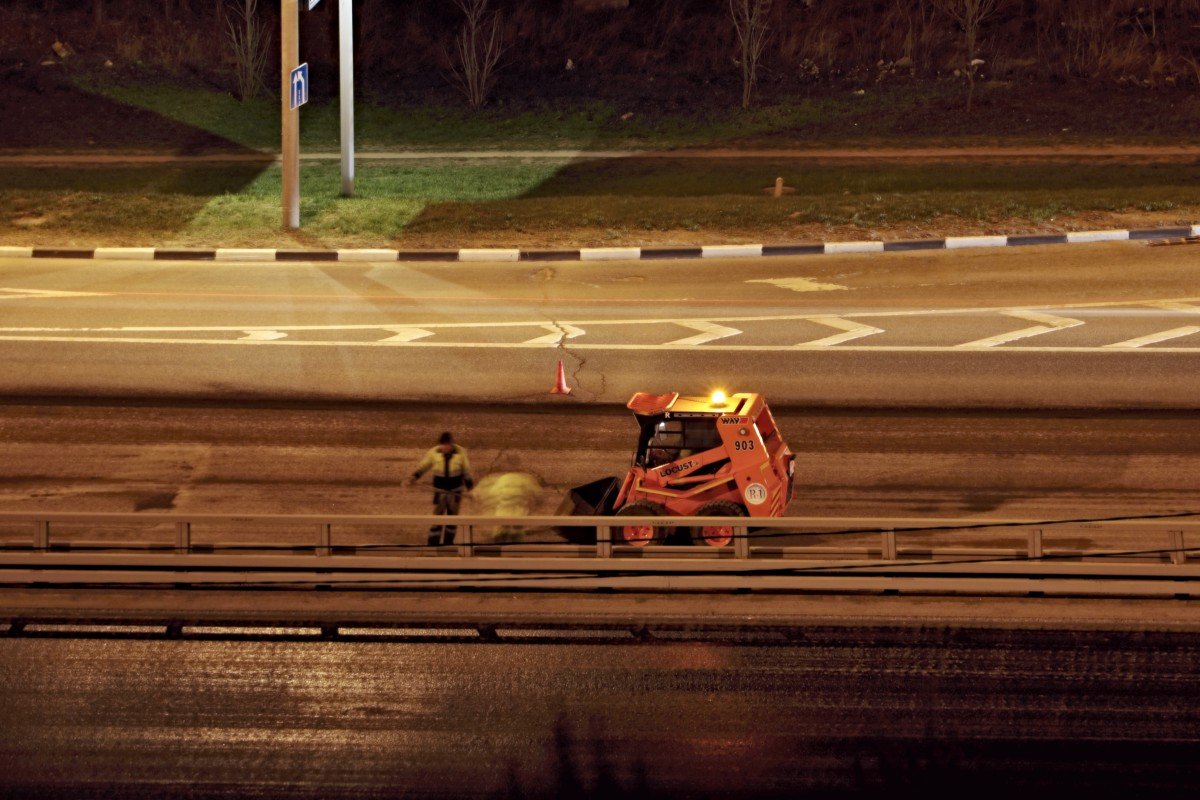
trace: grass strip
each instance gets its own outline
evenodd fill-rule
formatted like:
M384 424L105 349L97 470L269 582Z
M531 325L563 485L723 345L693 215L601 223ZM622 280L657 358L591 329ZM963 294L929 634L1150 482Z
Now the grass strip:
M303 170L302 232L293 235L279 230L280 170L270 165L178 167L0 168L0 241L9 244L105 244L370 246L648 244L746 240L768 242L834 238L903 237L982 232L1032 232L1086 227L1120 214L1144 224L1179 224L1194 221L1200 208L1200 164L815 164L800 161L627 159L569 163L499 158L478 161L371 163L359 168L356 198L340 198L336 163L307 163ZM797 191L777 200L762 193L780 175Z

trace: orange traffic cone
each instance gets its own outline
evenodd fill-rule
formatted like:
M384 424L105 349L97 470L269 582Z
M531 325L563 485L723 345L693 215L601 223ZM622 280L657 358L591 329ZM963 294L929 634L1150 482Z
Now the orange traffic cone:
M571 389L567 384L562 360L560 358L557 365L557 372L555 384L549 393L556 395L567 395L571 394Z

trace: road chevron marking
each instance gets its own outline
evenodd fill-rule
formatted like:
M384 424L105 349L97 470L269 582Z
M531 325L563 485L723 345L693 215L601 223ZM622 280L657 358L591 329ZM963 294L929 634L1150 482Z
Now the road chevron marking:
M247 330L246 333L240 340L247 341L273 341L286 338L288 333L275 330Z
M1084 325L1084 321L1072 318L1021 310L1002 311L1007 316L1040 323L1039 325L997 335L959 345L960 348L988 348L1006 344L1011 342L1077 326Z
M707 323L717 320L726 323L751 322L809 321L835 317L839 319L938 316L958 316L1014 312L1012 306L989 307L932 308L895 310L849 311L833 314L822 312L751 316L744 315L712 316L688 319L672 318L598 319L570 321L573 326L608 326ZM451 323L415 323L408 325L367 324L323 325L260 325L256 328L292 332L311 331L348 331L410 329L536 328L555 323L551 320L543 319L534 321L514 321ZM129 333L240 332L257 327L252 325L231 325L227 326L133 326L111 327L0 327L0 333ZM1200 296L1163 300L1148 299L1029 306L1040 311L1152 307L1170 310L1199 310L1193 303L1200 303Z
M456 349L531 349L543 346L522 343L486 342L439 342L379 340L375 341L339 341L286 339L270 341L239 338L207 339L83 336L42 336L0 335L2 342L143 345L194 345L217 346L243 345L274 347L398 347ZM1200 347L1117 348L1101 346L1064 346L992 347L965 349L960 346L892 345L854 345L838 347L803 345L718 345L701 348L705 351L743 352L906 353L993 354L1004 355L1041 353L1150 354L1200 354ZM601 351L667 351L696 350L692 347L670 344L574 344L571 349Z
M884 332L886 332L882 329L834 316L810 318L808 321L817 323L838 329L844 332L820 339L801 343L798 347L829 347L839 345L845 342Z
M409 343L434 335L432 331L426 330L422 328L407 326L377 326L382 330L393 332L393 336L380 340L380 343Z
M686 347L702 345L717 340L741 334L741 330L706 321L676 321L676 324L699 331L699 334L670 342L664 346L671 346Z
M1200 333L1200 326L1185 326L1148 335L1113 344L1107 345L1106 348L1138 348L1157 343Z
M532 345L544 345L557 347L566 341L584 335L586 331L573 325L567 324L545 324L540 326L551 332L549 334L528 340L523 344Z

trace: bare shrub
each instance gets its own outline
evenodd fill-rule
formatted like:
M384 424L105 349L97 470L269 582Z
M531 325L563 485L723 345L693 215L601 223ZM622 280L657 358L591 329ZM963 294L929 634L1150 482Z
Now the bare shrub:
M234 5L227 20L227 33L233 57L239 98L244 102L256 97L264 91L270 32L258 19L257 0L242 0Z
M742 77L742 109L749 109L761 59L769 34L768 16L770 12L771 0L729 0L729 10L736 33Z
M997 9L998 0L936 0L938 7L962 28L964 46L966 53L966 64L965 73L968 85L968 92L966 110L969 115L972 109L976 74L981 61L978 57L979 34L982 26Z
M488 0L453 0L465 16L464 22L455 40L453 54L446 53L452 81L461 91L472 109L478 109L484 105L495 83L496 69L505 50L502 27L499 13L488 11Z

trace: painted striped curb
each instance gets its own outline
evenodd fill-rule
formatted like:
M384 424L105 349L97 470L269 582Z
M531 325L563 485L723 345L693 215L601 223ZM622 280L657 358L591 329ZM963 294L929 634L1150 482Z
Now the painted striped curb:
M248 248L174 249L141 247L51 248L0 246L0 258L188 261L271 262L463 262L486 263L529 261L606 261L740 258L949 250L1126 241L1190 240L1200 236L1200 224L1187 227L1067 232L1059 234L987 235L918 240L805 243L777 245L739 244L668 247L609 247L566 249L473 248L435 250L353 249L321 250L297 250Z

